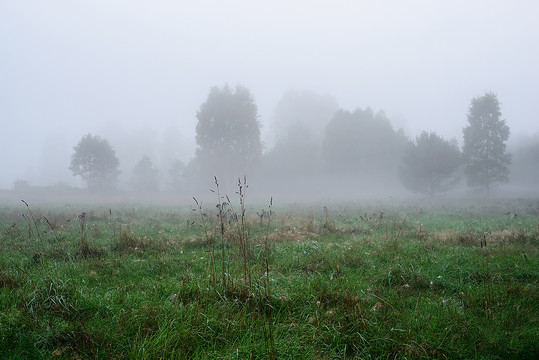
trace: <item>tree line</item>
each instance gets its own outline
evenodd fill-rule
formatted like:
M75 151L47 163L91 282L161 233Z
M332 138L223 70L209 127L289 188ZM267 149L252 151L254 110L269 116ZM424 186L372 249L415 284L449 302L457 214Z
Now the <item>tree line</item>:
M230 192L239 177L247 176L269 186L274 186L294 192L303 189L315 191L323 184L360 191L371 182L397 181L410 191L433 196L449 190L458 184L461 178L465 176L468 185L490 194L494 185L508 183L512 158L506 149L511 130L501 115L500 104L495 93L488 92L471 100L467 115L467 125L463 130L463 146L461 150L456 140L448 140L432 131L424 131L414 139L408 138L403 131L394 129L384 111L375 112L369 108L350 111L338 109L334 100L311 93L289 92L280 102L275 111L282 130L271 150L263 152L257 106L251 92L243 86L225 87L213 87L197 112L196 142L197 146L194 158L186 165L177 160L168 170L172 188L178 191L193 190L199 185L211 183L216 176ZM119 172L119 161L111 144L104 138L87 133L75 147L69 167L73 175L81 177L89 190L115 189ZM131 182L132 190L140 192L155 192L159 190L159 169L148 156L143 156L132 170Z

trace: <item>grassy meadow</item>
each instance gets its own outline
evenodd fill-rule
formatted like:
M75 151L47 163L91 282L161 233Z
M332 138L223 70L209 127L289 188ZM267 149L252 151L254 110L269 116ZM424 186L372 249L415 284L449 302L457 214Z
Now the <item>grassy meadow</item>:
M539 201L491 201L484 205L372 204L281 206L274 204L250 206L241 192L239 198L204 204L194 201L192 207L122 206L35 206L30 203L0 208L0 358L5 359L368 359L536 359L539 355Z

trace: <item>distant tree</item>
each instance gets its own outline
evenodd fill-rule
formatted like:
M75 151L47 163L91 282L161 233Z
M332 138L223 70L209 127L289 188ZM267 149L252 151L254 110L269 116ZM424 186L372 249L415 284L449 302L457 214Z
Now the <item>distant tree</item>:
M453 187L459 180L455 173L461 163L461 154L456 142L451 142L444 139L433 132L422 132L414 141L410 141L403 151L402 164L399 170L399 177L403 185L408 189L412 191L433 196L438 193L446 191Z
M209 180L210 181L214 179L203 179L207 182L202 182L200 177L202 172L201 171L201 167L197 157L195 155L189 162L185 164L185 168L183 169L181 179L184 186L182 192L186 192L192 194L200 190L204 183L207 186ZM204 189L207 190L207 187Z
M539 177L539 132L533 136L529 136L528 134L519 134L517 139L513 139L509 148L512 155L512 159L510 167L511 179L511 184L523 191L534 190L534 192L539 192L539 187L537 186Z
M357 173L363 170L371 172L383 172L393 167L397 167L400 157L400 151L406 140L404 135L394 130L384 112L374 113L369 107L364 110L358 109L353 112L341 110L337 112L327 126L322 148L324 160L328 170L347 173Z
M257 107L249 90L242 86L237 86L234 92L226 84L223 88L213 87L210 91L206 101L197 113L196 142L198 146L196 156L201 172L202 177L209 180L216 176L225 182L233 183L239 177L247 175L260 160L262 149L260 134L260 124L258 120Z
M114 188L119 174L119 161L116 156L114 150L108 141L98 136L93 136L87 133L74 148L74 152L71 158L70 169L74 176L80 176L86 182L88 189L99 190Z
M484 95L473 99L470 106L468 115L467 116L469 125L463 129L464 141L463 153L465 158L466 164L464 171L469 185L483 187L489 196L491 187L494 183L503 183L508 182L509 171L508 167L511 163L511 155L506 152L507 146L506 142L510 134L510 130L505 121L501 119L500 106L496 94L489 92Z
M285 93L280 100L274 110L273 117L273 124L276 141L289 140L295 141L294 135L300 135L302 138L306 136L315 142L320 142L324 134L325 127L338 109L338 105L335 99L328 95L320 95L314 92L305 90L301 91L296 90L292 90ZM297 131L298 127L302 129L301 134Z
M186 167L184 163L180 160L175 160L171 165L169 169L170 183L171 188L176 191L181 190L184 186L185 181L184 176L184 172Z
M300 189L306 190L308 184L315 187L314 180L320 173L321 168L320 153L320 146L318 142L313 140L306 125L298 123L289 129L287 136L278 140L272 149L263 155L262 166L258 182L266 181L277 187L286 187L288 191L294 192Z
M30 183L26 180L20 179L18 179L14 181L12 188L15 191L28 191L31 187Z
M305 189L307 181L314 187L313 178L321 169L320 150L325 127L329 122L338 108L335 99L328 95L320 95L314 92L293 90L285 93L282 97L274 110L273 124L275 135L275 142L272 149L264 154L262 177L276 185L280 183L292 192L299 187Z
M159 179L158 175L159 171L150 158L145 154L138 163L134 166L132 173L132 179L131 183L134 190L142 192L154 192L158 190L159 186Z

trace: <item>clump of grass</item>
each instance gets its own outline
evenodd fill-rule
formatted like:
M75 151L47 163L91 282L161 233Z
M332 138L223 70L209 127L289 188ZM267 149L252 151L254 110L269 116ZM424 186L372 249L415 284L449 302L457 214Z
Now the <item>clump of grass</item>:
M212 224L207 219L200 203L194 198L199 213L202 229L205 235L210 261L208 262L210 283L214 288L219 300L225 302L231 299L236 303L248 308L254 308L261 312L260 316L264 319L263 333L267 357L275 360L273 313L270 274L270 255L271 251L270 232L272 213L272 199L268 209L258 213L258 220L249 221L246 209L246 191L248 187L246 178L238 179L237 188L237 194L239 202L239 212L235 212L229 197L221 195L218 180L214 176L215 192L217 196L217 230L213 232L208 229L208 224ZM262 246L261 254L255 256L253 245L254 245L249 226L258 223L265 232L262 243L255 246ZM221 247L220 257L221 269L221 280L219 285L214 281L216 274L217 254L214 250L215 246L214 233L217 233ZM181 289L174 297L174 301L185 298L185 289ZM198 298L202 296L199 288L194 288L194 292L189 292ZM260 268L260 275L253 273L255 268ZM197 300L197 309L200 304Z
M13 289L19 286L20 282L20 281L16 275L10 270L4 267L5 266L0 266L0 288L4 288L12 290Z
M473 232L460 232L452 230L446 230L442 231L439 231L432 234L435 243L443 245L463 246L476 246L481 241L477 234Z
M79 222L81 233L81 242L84 242L86 239L86 229L87 213L85 212L80 213L82 214L77 215L77 219Z
M320 227L320 230L322 234L324 234L329 233L329 234L337 232L336 221L329 216L329 211L326 205L323 207L324 215L324 220Z
M82 259L100 259L105 257L107 252L103 249L101 249L96 246L85 240L80 245L77 250L75 254L75 258Z
M114 241L112 246L112 250L122 254L127 253L132 253L141 250L141 251L148 247L151 243L151 239L146 236L140 236L129 230L124 230L118 238Z
M317 232L310 231L306 229L298 227L289 227L285 228L277 229L269 234L269 239L271 243L290 242L302 243L306 241L320 237L321 235Z
M75 258L82 259L99 259L104 257L106 253L104 249L101 249L90 243L87 238L87 221L89 217L85 211L80 214L76 216L80 226L80 236L79 245L75 253Z
M526 231L519 229L504 229L490 232L488 238L489 242L502 245L518 244L523 245L531 245L535 246L539 245L539 233L535 231Z
M429 281L422 276L421 271L412 264L408 266L404 266L400 264L393 267L388 271L387 276L382 282L383 286L396 287L400 291L420 291L428 289L430 286Z

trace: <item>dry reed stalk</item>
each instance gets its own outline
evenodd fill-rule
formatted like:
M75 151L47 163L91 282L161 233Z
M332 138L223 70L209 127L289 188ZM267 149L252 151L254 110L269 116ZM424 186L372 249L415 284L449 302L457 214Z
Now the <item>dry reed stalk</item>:
M216 175L214 178L218 200L219 215L220 227L220 231L222 247L222 284L225 297L226 295L226 287L227 283L226 274L225 249L225 223L223 209L223 203L221 203L221 197L220 192L219 185Z

